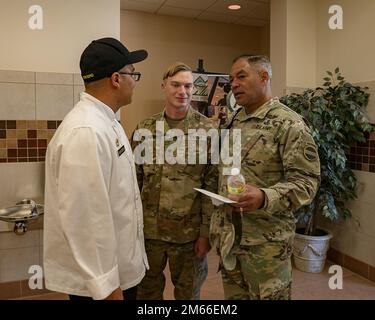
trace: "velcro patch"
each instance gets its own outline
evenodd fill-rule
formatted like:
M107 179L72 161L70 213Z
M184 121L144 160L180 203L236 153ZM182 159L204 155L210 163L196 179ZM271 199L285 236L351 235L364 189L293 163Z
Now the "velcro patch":
M307 160L313 162L311 161L315 161L317 158L317 153L316 148L310 145L311 146L306 146L304 149L304 155Z

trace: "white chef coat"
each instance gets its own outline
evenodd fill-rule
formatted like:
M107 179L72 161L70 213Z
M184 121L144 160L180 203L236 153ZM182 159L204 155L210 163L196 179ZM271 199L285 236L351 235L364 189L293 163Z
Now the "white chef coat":
M73 295L90 296L96 299L103 299L120 286L123 291L136 285L143 279L148 264L144 246L142 205L136 177L133 154L128 140L112 109L92 96L83 92L78 103L68 114L56 132L47 149L45 175L44 253L44 270L47 289Z

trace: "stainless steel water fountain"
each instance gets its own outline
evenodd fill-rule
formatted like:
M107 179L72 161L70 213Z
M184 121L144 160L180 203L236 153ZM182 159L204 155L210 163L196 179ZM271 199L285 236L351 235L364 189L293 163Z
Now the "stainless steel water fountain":
M7 222L11 222L15 223L14 228L14 232L18 235L23 235L27 231L29 222L36 219L41 215L44 214L44 205L38 204L34 201L30 199L24 199L16 204L15 206L5 208L0 210L0 220Z

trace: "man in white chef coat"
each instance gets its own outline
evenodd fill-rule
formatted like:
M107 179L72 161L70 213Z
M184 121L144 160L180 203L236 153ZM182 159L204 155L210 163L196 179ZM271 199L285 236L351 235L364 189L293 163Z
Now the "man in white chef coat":
M44 275L47 289L68 294L71 299L110 299L114 300L135 299L137 286L144 276L148 264L144 246L142 205L137 182L132 151L123 129L114 115L123 106L131 103L133 90L141 74L135 71L134 64L147 58L147 51L141 50L131 52L118 40L111 38L103 38L91 42L82 54L80 61L81 74L85 84L85 92L81 93L80 100L64 119L48 146L46 158L45 179L44 254Z

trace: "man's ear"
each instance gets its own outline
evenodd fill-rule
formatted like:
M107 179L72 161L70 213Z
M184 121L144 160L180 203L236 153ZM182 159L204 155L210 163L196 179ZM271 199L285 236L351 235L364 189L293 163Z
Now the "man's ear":
M120 81L119 77L120 79L120 74L116 72L115 72L111 75L110 80L112 85L117 88L120 86L119 81Z
M165 88L165 82L164 80L161 84L161 89L164 90Z
M263 71L261 74L261 80L264 81L268 81L269 79L269 75L267 71Z

